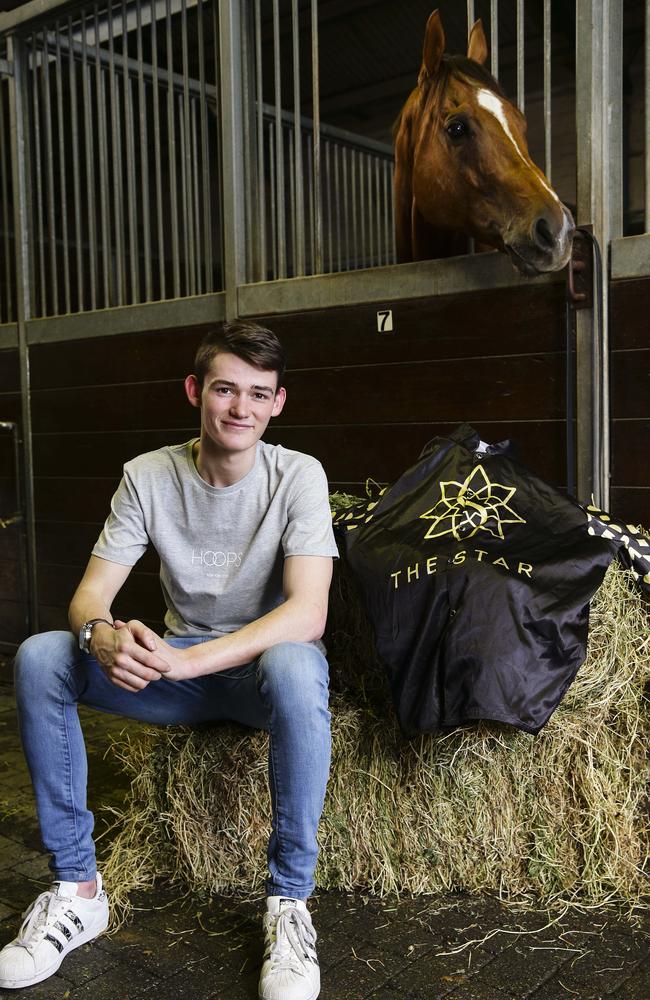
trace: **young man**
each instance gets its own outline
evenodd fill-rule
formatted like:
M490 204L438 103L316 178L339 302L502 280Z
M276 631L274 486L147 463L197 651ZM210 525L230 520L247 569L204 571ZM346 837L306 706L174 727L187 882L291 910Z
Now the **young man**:
M325 473L314 458L260 441L270 419L280 413L285 403L283 350L274 334L254 324L231 323L209 335L198 349L194 373L184 381L189 402L201 412L200 438L142 455L127 464L107 520L69 609L71 631L35 635L22 644L16 658L16 692L22 740L34 787L41 830L56 881L28 910L18 936L0 952L0 988L16 988L37 983L55 972L68 951L100 934L108 924L107 898L95 866L93 818L86 805L86 757L76 702L150 723L187 724L226 719L269 730L272 831L268 852L267 912L264 916L266 950L258 992L264 1000L316 1000L320 987L314 930L305 902L312 891L317 851L316 833L324 798L330 759L327 665L319 639L325 626L334 547ZM161 559L160 578L167 608L165 639L136 619L125 623L112 618L112 602L150 541Z

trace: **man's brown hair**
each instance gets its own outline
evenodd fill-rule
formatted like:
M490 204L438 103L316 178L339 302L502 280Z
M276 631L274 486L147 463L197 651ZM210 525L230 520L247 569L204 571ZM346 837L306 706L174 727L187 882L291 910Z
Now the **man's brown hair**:
M213 360L218 353L230 353L262 371L274 371L277 375L277 391L281 386L286 367L286 358L284 350L276 335L271 331L256 323L236 320L222 325L209 332L202 341L196 353L194 364L194 374L201 388Z

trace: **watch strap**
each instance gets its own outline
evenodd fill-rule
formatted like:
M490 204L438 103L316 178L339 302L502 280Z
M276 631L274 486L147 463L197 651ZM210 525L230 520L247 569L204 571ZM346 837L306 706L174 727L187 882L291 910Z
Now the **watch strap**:
M99 623L105 623L112 627L113 627L113 623L107 619L101 618L95 618L87 621L82 625L79 634L79 646L82 651L88 653L90 652L90 644L93 627Z

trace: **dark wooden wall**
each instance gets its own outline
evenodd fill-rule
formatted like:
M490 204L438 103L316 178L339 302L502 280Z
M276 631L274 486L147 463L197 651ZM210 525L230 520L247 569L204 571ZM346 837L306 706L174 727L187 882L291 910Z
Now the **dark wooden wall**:
M26 611L25 592L21 562L20 525L13 525L5 529L0 528L0 641L17 642L24 636ZM0 421L20 421L20 380L18 350L1 350L0 355ZM15 464L12 434L3 429L0 433L0 518L5 519L17 510Z
M643 524L646 528L650 527L650 278L616 281L611 286L610 331L612 396L611 401L612 431L612 479L611 502L612 509L622 521Z
M393 304L394 333L378 334L375 304L261 318L282 337L289 353L288 402L282 414L266 434L268 440L316 455L326 468L332 488L361 493L367 477L389 483L411 464L429 439L464 420L473 424L485 440L517 439L523 460L555 485L565 486L564 417L563 285L538 287L523 283L517 288ZM203 331L154 332L35 346L31 351L39 593L42 629L66 628L66 607L105 517L124 462L135 454L194 436L197 426L196 413L185 400L182 384ZM614 508L626 520L646 520L650 485L645 453L650 410L643 380L650 356L647 328L640 320L650 312L650 282L628 282L614 293L615 338L612 359L613 394ZM154 554L148 553L135 569L114 608L123 617L137 616L159 627L163 611ZM0 641L16 637L16 617L5 616L17 575L15 556L6 544L0 551ZM0 381L5 419L18 412L17 367L12 355ZM7 455L2 451L3 509L12 484Z

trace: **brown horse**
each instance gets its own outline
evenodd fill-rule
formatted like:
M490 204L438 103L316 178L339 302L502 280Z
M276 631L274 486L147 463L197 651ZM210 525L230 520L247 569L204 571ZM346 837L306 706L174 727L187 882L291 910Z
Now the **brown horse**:
M570 257L574 223L570 212L560 201L541 170L531 161L526 142L526 120L516 107L508 101L493 76L483 67L489 52L480 19L474 24L469 37L467 57L444 55L445 36L437 9L428 19L418 83L401 112L395 126L395 224L398 262L453 256L467 251L467 235L481 244L507 252L519 271L527 275L562 269Z

